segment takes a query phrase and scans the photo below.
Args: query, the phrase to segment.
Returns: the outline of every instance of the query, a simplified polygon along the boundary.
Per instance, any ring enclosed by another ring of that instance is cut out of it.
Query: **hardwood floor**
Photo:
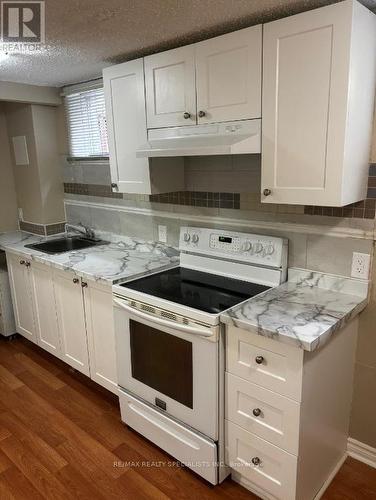
[[[0,499],[139,499],[247,499],[251,500],[257,498],[229,479],[219,486],[213,488],[187,469],[176,467],[171,457],[122,424],[116,398],[80,374],[71,372],[66,365],[27,341],[21,338],[10,342],[0,340]],[[376,470],[349,458],[340,471],[323,498],[327,500],[349,500],[376,499]]]

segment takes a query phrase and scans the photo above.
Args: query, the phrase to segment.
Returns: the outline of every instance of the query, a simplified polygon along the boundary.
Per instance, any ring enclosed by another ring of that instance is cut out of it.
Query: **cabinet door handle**
[[[257,408],[253,409],[253,414],[255,417],[259,417],[261,414],[261,410],[260,408]]]
[[[188,112],[184,112],[183,116],[185,120],[186,119],[189,119],[191,116],[192,115]]]
[[[206,116],[206,112],[202,110],[201,109],[198,113],[198,116],[201,118]]]
[[[19,264],[20,262],[20,265],[25,265],[26,264],[25,260],[20,260]]]
[[[256,355],[255,362],[258,364],[262,364],[264,361],[264,357],[260,355],[258,355],[257,357]]]
[[[118,184],[116,183],[111,183],[111,188],[113,189],[117,189],[118,188]]]
[[[87,282],[83,282],[82,281],[81,286],[84,288],[88,287],[88,283]]]
[[[79,279],[77,278],[73,278],[73,280],[72,280],[74,284],[78,284],[79,283]]]
[[[253,457],[251,461],[253,465],[258,466],[261,464],[261,459],[258,457]]]
[[[270,189],[264,189],[263,191],[263,195],[266,196],[270,196],[272,192]]]

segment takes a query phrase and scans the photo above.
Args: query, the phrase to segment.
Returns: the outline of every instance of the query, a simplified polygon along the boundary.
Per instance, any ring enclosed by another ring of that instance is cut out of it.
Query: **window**
[[[97,157],[102,158],[109,156],[107,129],[104,95],[103,87],[87,88],[86,89],[81,86],[76,86],[64,89],[66,115],[67,119],[70,150],[70,154],[72,158],[90,158]]]

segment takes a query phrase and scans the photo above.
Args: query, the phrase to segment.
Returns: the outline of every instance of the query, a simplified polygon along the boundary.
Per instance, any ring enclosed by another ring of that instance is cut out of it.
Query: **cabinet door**
[[[25,257],[7,253],[7,258],[11,289],[17,332],[32,342],[37,343],[37,339],[34,318],[33,306],[32,289],[30,270],[31,266],[32,265],[26,266],[26,263],[31,264]]]
[[[264,25],[263,96],[262,179],[262,202],[328,205],[339,205],[342,183],[343,150],[346,121],[350,60],[352,2],[342,2],[338,4],[275,21]]]
[[[49,266],[33,262],[32,268],[32,286],[33,294],[36,332],[38,339],[38,343],[41,347],[57,357],[61,357],[61,350],[55,300],[53,277],[53,269]]]
[[[101,285],[89,281],[88,286],[84,290],[84,298],[86,318],[91,378],[98,383],[113,392],[117,394],[117,378],[115,340],[112,297],[112,290],[111,286]]]
[[[61,359],[74,368],[86,375],[90,376],[87,340],[85,318],[81,281],[72,274],[68,272],[54,270],[54,284],[59,328],[61,339],[61,346],[62,350]]]
[[[196,100],[195,77],[195,66],[194,62],[195,52],[194,45],[191,45],[149,56],[144,59],[145,67],[146,98],[147,114],[147,124],[148,128],[152,128],[169,127],[196,124]]]
[[[136,158],[136,148],[146,144],[147,140],[143,59],[139,59],[105,69],[103,73],[110,155],[111,178],[116,190],[120,192],[131,193],[150,194],[151,192],[148,158]]]
[[[261,118],[261,94],[262,26],[258,25],[196,44],[197,94],[197,103],[198,123],[206,123],[257,118]]]

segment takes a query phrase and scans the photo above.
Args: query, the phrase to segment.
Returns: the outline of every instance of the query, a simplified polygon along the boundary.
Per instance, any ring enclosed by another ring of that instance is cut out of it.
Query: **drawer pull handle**
[[[259,417],[261,414],[261,410],[260,408],[257,408],[253,409],[253,414],[255,417]]]
[[[261,463],[261,459],[258,457],[254,457],[253,459],[252,457],[252,461],[251,459],[253,465],[255,466],[259,466]]]
[[[262,364],[264,361],[264,357],[260,355],[256,356],[255,360],[257,364]]]

